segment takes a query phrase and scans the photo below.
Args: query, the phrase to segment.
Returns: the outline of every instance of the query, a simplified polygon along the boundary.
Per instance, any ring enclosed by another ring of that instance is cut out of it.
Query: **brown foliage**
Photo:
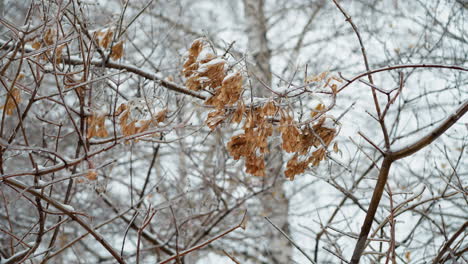
[[[264,155],[269,152],[269,138],[274,135],[275,121],[279,118],[280,125],[276,126],[281,135],[282,143],[281,147],[286,152],[295,154],[287,163],[285,174],[291,180],[298,174],[303,173],[310,165],[317,166],[326,156],[328,147],[337,134],[336,129],[324,126],[327,117],[320,117],[329,110],[323,104],[319,104],[311,114],[312,120],[318,119],[315,124],[299,124],[282,106],[272,99],[258,106],[247,107],[242,98],[243,90],[243,77],[239,70],[227,75],[225,68],[227,61],[205,50],[204,40],[196,39],[188,50],[188,56],[183,66],[182,75],[187,78],[185,84],[189,89],[198,91],[203,90],[209,91],[213,94],[205,101],[205,105],[211,106],[217,109],[209,113],[205,122],[212,131],[226,120],[239,124],[244,120],[243,128],[244,133],[232,137],[227,144],[228,153],[236,160],[244,158],[247,173],[257,176],[265,176],[265,164]],[[327,77],[329,72],[325,72],[306,80],[306,82],[326,82],[324,87],[331,87],[334,95],[337,90],[332,88],[331,80],[339,80],[334,77]],[[337,152],[337,144],[333,148]]]
[[[16,88],[14,88],[10,90],[10,91],[7,95],[6,100],[4,105],[0,107],[0,109],[2,109],[5,111],[6,115],[12,115],[14,110],[15,108],[16,110],[16,105],[20,103],[21,101],[21,97],[20,90]]]

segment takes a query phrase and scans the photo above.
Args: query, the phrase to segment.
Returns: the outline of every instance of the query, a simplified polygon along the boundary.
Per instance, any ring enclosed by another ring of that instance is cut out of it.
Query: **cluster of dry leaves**
[[[259,105],[253,105],[247,106],[242,99],[243,89],[243,78],[241,72],[235,71],[229,74],[227,62],[224,58],[217,56],[208,50],[206,43],[200,39],[196,39],[188,51],[188,56],[183,66],[182,74],[186,77],[186,88],[197,91],[204,90],[213,95],[205,101],[206,105],[214,107],[213,111],[208,114],[206,124],[213,130],[223,122],[243,124],[243,134],[232,136],[227,145],[227,150],[236,161],[243,157],[245,161],[246,172],[256,176],[265,176],[265,156],[269,151],[269,138],[277,134],[281,134],[282,142],[281,146],[284,151],[293,155],[291,159],[287,162],[285,174],[289,179],[293,180],[295,176],[304,172],[310,165],[316,166],[326,158],[327,150],[337,133],[336,125],[331,117],[324,114],[329,110],[323,104],[319,104],[311,113],[312,122],[298,123],[284,106],[273,99]],[[340,80],[334,77],[327,77],[329,73],[323,73],[305,81],[309,83],[325,81],[325,86],[330,88],[335,96],[337,85],[331,82]],[[336,143],[333,150],[338,151]]]
[[[118,117],[118,123],[120,127],[120,130],[123,136],[127,137],[148,131],[150,128],[155,127],[166,120],[168,110],[166,108],[156,113],[153,117],[149,118],[140,119],[133,117],[132,113],[137,111],[129,104],[121,104],[118,108],[114,117]],[[109,136],[105,122],[107,118],[113,116],[100,112],[96,112],[87,117],[87,138],[98,137],[104,138]],[[88,180],[92,181],[97,179],[97,173],[91,165],[86,177]],[[139,138],[134,138],[133,141],[137,142]],[[128,143],[130,139],[128,139],[124,142]],[[157,133],[150,133],[151,135],[155,135]]]
[[[166,110],[159,112],[151,120],[139,120],[130,118],[131,108],[124,103],[118,108],[116,116],[119,116],[120,130],[125,137],[146,131],[152,124],[156,124],[164,121],[166,114]],[[67,44],[58,44],[63,39],[62,34],[58,34],[56,30],[52,28],[48,28],[39,36],[29,41],[33,49],[38,50],[57,44],[55,50],[50,50],[44,49],[44,52],[40,53],[40,58],[45,59],[55,57],[55,62],[60,64],[62,57],[62,51]],[[121,40],[114,43],[114,32],[110,29],[100,30],[93,33],[93,41],[100,49],[109,51],[109,57],[113,60],[118,60],[123,56],[124,52],[123,46],[125,41]],[[104,138],[109,136],[105,122],[108,115],[104,113],[94,112],[87,117],[87,138],[98,137]],[[85,90],[85,86],[79,85],[86,81],[84,76],[77,80],[73,74],[66,74],[64,80],[65,89],[70,89],[74,88],[80,100],[84,100]],[[7,97],[5,105],[1,107],[6,111],[6,114],[11,115],[16,103],[20,101],[20,94],[18,89],[14,88],[10,92]]]
[[[110,29],[106,29],[108,30],[102,30],[104,31],[99,30],[94,33],[94,37],[96,42],[99,47],[105,50],[109,49],[110,47],[110,58],[114,60],[118,60],[119,59],[123,56],[124,52],[124,42],[125,41],[121,40],[114,44],[113,42],[114,32]]]
[[[58,41],[63,40],[62,36],[59,35],[55,29],[51,28],[47,28],[44,33],[31,40],[31,47],[35,50],[39,50],[43,48],[49,47],[53,47]],[[66,44],[55,45],[54,49],[47,50],[39,55],[39,58],[45,60],[52,60],[54,57],[56,63],[61,63],[63,50],[66,46]]]
[[[115,114],[119,119],[120,130],[123,135],[127,137],[133,135],[147,131],[150,128],[156,126],[160,123],[165,121],[167,113],[167,109],[164,109],[156,113],[153,117],[148,119],[144,118],[140,119],[132,117],[131,113],[135,110],[127,104],[121,104],[117,110]],[[96,137],[108,137],[108,133],[106,127],[105,122],[107,115],[105,114],[96,112],[91,115],[87,118],[88,130],[87,138]]]
[[[49,28],[42,34],[27,42],[31,42],[31,47],[36,50],[49,47],[49,50],[43,53],[41,53],[40,58],[47,60],[51,58],[55,58],[55,63],[61,63],[63,50],[67,45],[66,43],[62,44],[59,44],[61,41],[66,42],[63,36],[68,34],[60,34],[53,28]],[[100,48],[104,50],[109,50],[109,57],[113,60],[118,60],[123,56],[124,52],[124,42],[125,41],[121,40],[115,43],[113,39],[115,33],[110,29],[105,30],[99,30],[93,33],[94,43]],[[51,46],[55,49],[50,49]],[[52,46],[56,44],[56,47]]]

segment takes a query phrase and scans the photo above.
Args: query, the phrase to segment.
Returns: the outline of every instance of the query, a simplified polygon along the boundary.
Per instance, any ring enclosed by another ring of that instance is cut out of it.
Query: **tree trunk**
[[[268,28],[264,10],[264,0],[244,0],[244,6],[246,25],[246,29],[248,37],[248,68],[253,95],[257,97],[269,97],[269,91],[263,85],[271,86],[272,82],[271,61],[271,52],[268,46],[267,32]],[[266,157],[266,177],[265,181],[269,183],[276,182],[274,188],[260,198],[264,211],[272,220],[276,225],[280,227],[287,233],[289,233],[288,223],[289,201],[286,197],[283,186],[284,177],[282,173],[283,156],[280,147],[278,146],[271,150],[271,154]],[[265,230],[261,230],[266,234],[268,241],[268,251],[272,254],[267,256],[270,260],[269,263],[291,263],[292,248],[289,241],[265,221]]]
[[[271,85],[271,76],[272,76],[270,67],[271,53],[268,47],[266,19],[264,13],[264,0],[244,0],[244,8],[246,24],[246,28],[248,39],[248,59],[249,63],[248,68],[250,76],[254,95],[256,96],[263,97],[268,95],[268,90],[263,86],[261,82],[267,85]]]

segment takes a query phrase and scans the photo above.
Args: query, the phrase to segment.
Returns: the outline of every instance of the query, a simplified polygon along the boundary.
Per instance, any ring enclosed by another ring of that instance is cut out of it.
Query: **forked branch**
[[[163,261],[159,262],[159,264],[164,264],[183,256],[188,254],[194,251],[202,248],[216,240],[234,231],[239,228],[245,229],[246,225],[246,213],[248,212],[245,212],[243,217],[241,221],[238,225],[234,226],[218,235],[202,243],[183,251],[179,252],[178,254],[174,255]]]
[[[352,256],[351,261],[352,264],[358,264],[367,243],[367,239],[377,210],[388,178],[390,169],[393,162],[413,154],[430,144],[436,139],[444,133],[460,119],[461,119],[468,110],[468,100],[464,100],[466,101],[458,107],[453,114],[448,117],[441,125],[417,141],[408,146],[396,151],[384,153],[384,159],[382,163],[378,178],[364,222],[361,228],[361,231]]]

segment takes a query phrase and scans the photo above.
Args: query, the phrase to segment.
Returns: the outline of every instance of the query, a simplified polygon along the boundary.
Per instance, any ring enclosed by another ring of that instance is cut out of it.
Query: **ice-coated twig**
[[[298,245],[282,230],[277,226],[266,216],[265,215],[265,219],[276,229],[285,237],[288,241],[302,253],[311,263],[315,264],[315,263],[311,257]]]

